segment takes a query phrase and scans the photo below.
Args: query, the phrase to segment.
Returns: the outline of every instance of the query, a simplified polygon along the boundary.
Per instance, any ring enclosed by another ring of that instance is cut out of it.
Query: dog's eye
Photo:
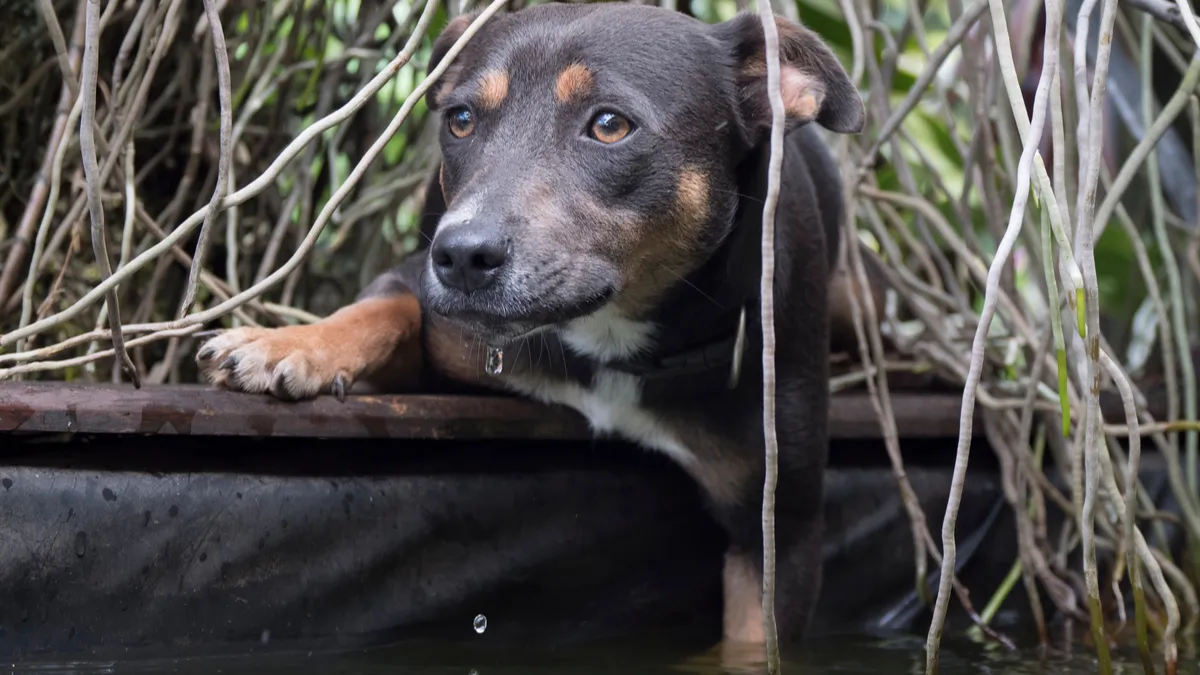
[[[450,132],[457,138],[461,139],[466,137],[472,133],[474,128],[475,122],[471,111],[465,107],[459,107],[450,109],[446,115],[447,125]]]
[[[596,140],[606,144],[616,143],[629,135],[633,129],[632,123],[624,117],[618,114],[610,112],[600,112],[593,120],[589,130],[589,135]]]

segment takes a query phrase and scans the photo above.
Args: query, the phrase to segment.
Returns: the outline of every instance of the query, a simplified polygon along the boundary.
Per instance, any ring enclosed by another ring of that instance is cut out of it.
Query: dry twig
[[[204,265],[211,228],[229,188],[232,159],[232,100],[230,71],[224,33],[215,0],[204,0],[205,16],[211,31],[211,39],[215,60],[220,101],[220,151],[215,188],[202,224],[178,317],[183,318],[192,308],[201,271]],[[236,246],[236,241],[229,241],[227,245]]]
[[[92,226],[91,233],[93,246],[102,277],[105,281],[113,276],[108,252],[103,208],[101,201],[94,133],[95,129],[95,119],[99,40],[100,0],[87,0],[85,45],[81,83],[82,111],[81,116],[80,141],[87,191],[87,198]],[[140,388],[140,376],[126,350],[121,329],[120,311],[115,285],[106,295],[114,350],[123,368],[135,386]]]
[[[762,214],[762,272],[760,288],[761,322],[763,337],[763,420],[766,465],[762,506],[763,552],[763,580],[762,603],[768,670],[771,675],[777,675],[781,672],[777,628],[775,620],[775,520],[774,507],[778,468],[778,440],[776,435],[775,374],[776,347],[774,325],[775,223],[779,196],[783,155],[785,113],[780,87],[781,80],[778,30],[769,0],[757,0],[764,33],[764,47],[767,70],[767,90],[770,101],[771,121],[767,190]]]

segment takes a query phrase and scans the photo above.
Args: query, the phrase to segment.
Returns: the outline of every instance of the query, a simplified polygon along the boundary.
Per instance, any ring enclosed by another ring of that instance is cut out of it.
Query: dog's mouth
[[[594,313],[603,307],[615,296],[617,288],[607,286],[578,299],[568,300],[560,298],[518,301],[435,292],[427,295],[425,304],[430,311],[482,339],[492,346],[503,347]]]

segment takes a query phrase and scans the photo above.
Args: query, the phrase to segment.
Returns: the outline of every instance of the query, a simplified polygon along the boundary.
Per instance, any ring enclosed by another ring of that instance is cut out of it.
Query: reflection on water
[[[763,673],[765,669],[724,665],[718,652],[682,658],[639,647],[629,647],[567,651],[532,656],[471,654],[460,648],[444,649],[405,647],[334,653],[289,652],[236,657],[26,664],[2,664],[0,672],[25,672],[41,675],[77,673],[81,675],[119,674],[240,675],[306,674],[321,675],[610,675],[739,675]],[[871,638],[826,640],[811,644],[784,664],[784,675],[922,675],[924,671],[923,637],[884,640]],[[1054,651],[1044,654],[1032,651],[1014,653],[970,643],[944,644],[941,665],[942,675],[1092,675],[1098,671],[1093,658],[1080,647],[1072,653]],[[1143,673],[1134,653],[1115,654],[1115,675],[1131,675]],[[1195,657],[1181,660],[1179,675],[1200,675]]]

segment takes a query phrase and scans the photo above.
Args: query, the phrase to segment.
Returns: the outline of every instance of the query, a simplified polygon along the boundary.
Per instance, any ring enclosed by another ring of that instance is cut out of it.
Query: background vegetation
[[[978,402],[987,439],[1003,466],[1006,496],[1018,519],[1022,553],[997,601],[1021,580],[1046,641],[1045,604],[1072,618],[1092,619],[1097,648],[1132,631],[1150,665],[1152,647],[1168,665],[1196,633],[1200,535],[1195,378],[1190,336],[1200,329],[1197,169],[1200,120],[1196,50],[1200,30],[1183,0],[1090,0],[775,0],[775,11],[802,21],[830,42],[865,95],[870,123],[862,136],[833,138],[853,202],[851,273],[861,273],[862,255],[883,260],[892,289],[884,306],[858,306],[861,353],[841,362],[835,388],[867,387],[876,405],[902,495],[911,497],[890,411],[890,383],[922,381],[925,386],[966,387],[965,420]],[[332,311],[417,242],[414,225],[437,154],[435,127],[421,98],[432,40],[451,17],[476,8],[472,0],[437,3],[379,0],[145,0],[0,0],[0,351],[0,378],[194,382],[196,333],[206,327],[305,323]],[[941,542],[910,498],[919,587],[936,611],[930,635],[931,669],[947,597],[954,590],[978,622],[980,639],[1007,642],[986,626],[995,606],[974,609],[949,575],[932,584],[943,555],[953,560],[953,508]],[[1169,463],[1177,513],[1164,515],[1133,487],[1142,434]],[[735,0],[663,0],[663,4],[713,23],[740,10]],[[1100,389],[1120,394],[1126,419],[1103,420],[1097,404]],[[959,446],[960,486],[972,435],[967,425]],[[1165,546],[1176,527],[1185,533],[1187,551]],[[518,9],[523,0],[499,0],[478,8]],[[1127,594],[1137,601],[1136,622],[1124,612]],[[129,349],[128,371],[114,354]],[[997,589],[975,589],[977,600]]]

